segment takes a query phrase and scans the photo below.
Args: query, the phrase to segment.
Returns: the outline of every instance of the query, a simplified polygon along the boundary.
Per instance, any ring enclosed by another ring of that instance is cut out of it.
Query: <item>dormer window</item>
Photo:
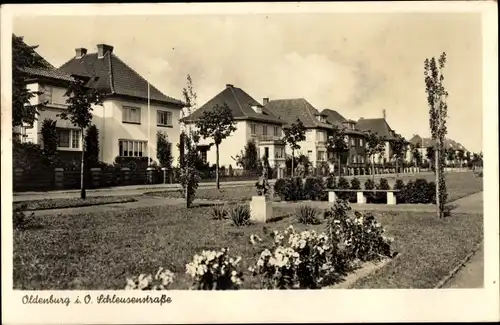
[[[262,106],[258,105],[253,105],[252,108],[256,113],[261,114],[262,114]]]

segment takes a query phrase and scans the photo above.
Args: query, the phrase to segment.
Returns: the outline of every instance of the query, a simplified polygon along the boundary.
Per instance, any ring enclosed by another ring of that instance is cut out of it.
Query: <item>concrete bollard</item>
[[[128,185],[130,181],[130,169],[126,167],[125,167],[121,169],[121,178],[123,185]]]
[[[155,168],[153,167],[148,167],[146,170],[146,178],[147,184],[153,184],[155,182],[154,175]]]

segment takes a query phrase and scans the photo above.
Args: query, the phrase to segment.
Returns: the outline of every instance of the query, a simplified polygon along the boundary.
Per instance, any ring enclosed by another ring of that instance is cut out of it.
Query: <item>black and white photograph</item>
[[[294,3],[46,5],[2,5],[2,287],[20,313],[9,314],[10,323],[62,322],[185,322],[306,321],[453,320],[498,321],[498,61],[496,2],[433,2],[426,3],[343,3]],[[199,316],[173,315],[178,308],[201,310]],[[431,313],[434,304],[444,304],[440,313]],[[72,311],[85,314],[73,319]]]

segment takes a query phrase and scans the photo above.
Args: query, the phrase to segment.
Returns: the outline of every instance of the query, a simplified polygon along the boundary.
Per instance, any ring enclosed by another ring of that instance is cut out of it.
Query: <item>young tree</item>
[[[25,80],[29,77],[26,69],[31,68],[44,68],[49,64],[34,51],[39,46],[29,46],[24,42],[22,37],[12,35],[12,113],[13,127],[22,126],[24,123],[31,124],[38,118],[39,111],[43,110],[45,106],[44,102],[34,105],[30,104],[30,100],[34,97],[42,94],[42,92],[34,91],[27,89]]]
[[[295,151],[301,148],[298,142],[305,141],[306,137],[305,134],[306,130],[302,122],[298,118],[295,123],[292,123],[289,127],[284,129],[284,137],[283,141],[289,145],[292,150],[292,161],[291,176],[294,177],[294,165]]]
[[[49,119],[44,119],[42,123],[41,131],[43,146],[43,152],[42,150],[44,156],[47,160],[48,165],[54,166],[57,162],[58,154],[58,143],[56,125],[56,121]]]
[[[458,160],[460,164],[460,167],[463,167],[463,160],[465,159],[465,155],[464,150],[460,149],[456,152],[456,157]]]
[[[71,123],[79,128],[82,139],[86,129],[90,126],[92,119],[93,105],[102,105],[102,93],[99,91],[89,86],[90,79],[74,75],[66,94],[67,98],[66,101],[68,108],[58,115],[63,119],[71,121]],[[86,199],[86,193],[84,177],[85,165],[85,141],[82,141],[81,162],[81,198]],[[94,78],[95,81],[98,78]]]
[[[245,170],[249,170],[253,171],[257,169],[258,167],[259,155],[257,146],[254,140],[249,140],[245,146],[243,151],[238,155],[234,158],[236,162],[236,164]]]
[[[222,106],[217,105],[211,110],[206,111],[203,113],[201,118],[196,121],[196,126],[199,131],[199,133],[204,139],[211,138],[214,140],[216,151],[216,185],[218,190],[220,188],[219,169],[219,147],[222,141],[231,135],[236,129],[236,124],[230,108],[225,102]]]
[[[86,166],[89,167],[96,166],[99,162],[99,153],[100,149],[99,142],[99,131],[95,124],[91,124],[88,128],[86,132],[84,141],[85,145],[85,150]]]
[[[447,113],[447,101],[448,93],[445,89],[443,84],[444,78],[443,71],[446,61],[446,54],[444,51],[437,60],[433,57],[424,61],[424,71],[427,99],[429,110],[429,121],[432,137],[435,141],[436,198],[437,214],[438,218],[443,218],[445,211],[445,205],[447,197],[446,188],[446,184],[444,174],[444,163],[445,157],[444,146],[444,142],[447,131],[446,125]]]
[[[426,150],[426,158],[428,159],[429,163],[429,165],[432,165],[435,160],[435,148],[433,147],[427,147]],[[434,170],[435,172],[435,168],[431,168]]]
[[[391,148],[395,159],[396,175],[397,177],[398,175],[399,162],[404,158],[404,154],[405,154],[408,142],[402,136],[398,134],[392,142],[391,140]]]
[[[374,179],[375,173],[374,167],[375,161],[375,156],[378,154],[382,154],[385,150],[384,142],[382,138],[383,137],[378,136],[378,134],[370,131],[369,130],[366,134],[366,152],[370,160],[372,173],[372,179]]]
[[[446,157],[449,163],[453,164],[451,165],[456,165],[456,160],[455,162],[456,156],[456,154],[454,149],[452,148],[448,148],[446,151]]]
[[[334,153],[336,157],[338,165],[338,176],[341,177],[341,160],[342,154],[346,153],[349,149],[345,139],[345,134],[343,129],[333,125],[333,130],[331,131],[331,135],[329,135],[326,146],[328,151]]]
[[[199,139],[199,134],[193,130],[193,128],[182,123],[181,126],[182,129],[181,134],[182,143],[179,144],[179,148],[182,154],[179,158],[180,174],[180,182],[183,188],[185,200],[186,200],[186,208],[190,208],[194,198],[200,179],[199,173],[196,167],[196,165],[199,159],[197,147]],[[185,108],[189,116],[193,110],[197,110],[197,95],[194,91],[191,75],[187,75],[187,87],[183,89],[183,96],[185,100]]]
[[[166,167],[169,171],[172,167],[173,158],[172,153],[172,144],[168,141],[168,137],[165,133],[157,131],[157,158],[162,167]]]

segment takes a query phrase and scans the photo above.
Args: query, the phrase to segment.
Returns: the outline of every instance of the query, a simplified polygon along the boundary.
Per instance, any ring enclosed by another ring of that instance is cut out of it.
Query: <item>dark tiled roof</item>
[[[98,58],[98,53],[93,53],[87,54],[80,58],[74,57],[60,67],[60,69],[68,73],[91,77],[95,76],[99,78],[94,87],[103,90],[109,95],[127,96],[144,100],[148,100],[148,82],[133,69],[112,53],[108,52],[102,58]],[[153,101],[170,104],[183,105],[181,101],[165,95],[150,83],[150,99]]]
[[[345,133],[348,134],[352,134],[363,135],[363,131],[362,133],[356,126],[356,121],[346,119],[346,118],[341,115],[341,114],[334,110],[328,109],[324,109],[321,113],[325,115],[327,123],[338,127],[342,127],[343,128]],[[350,122],[355,124],[354,129],[350,129],[346,127],[346,122]]]
[[[38,62],[38,63],[42,65],[40,68],[51,69],[55,69],[55,67],[47,61],[33,49],[32,50],[30,46],[24,42],[23,38],[15,35],[13,33],[13,37],[19,46],[27,48],[26,49],[30,48],[33,57],[37,58]]]
[[[33,77],[38,77],[47,78],[66,81],[69,82],[73,80],[73,78],[68,74],[64,72],[54,68],[52,69],[30,68],[25,68],[24,71],[26,73]]]
[[[418,135],[414,135],[410,140],[409,142],[415,145],[419,144],[420,146],[424,148],[431,147],[435,145],[435,140],[434,140],[430,138],[423,138]],[[461,144],[451,139],[445,139],[445,141],[444,145],[445,149],[451,148],[457,150],[462,150],[467,151],[467,149]]]
[[[370,131],[379,135],[383,137],[387,140],[394,139],[395,133],[388,124],[384,118],[380,118],[366,119],[363,118],[358,120],[357,124],[357,128],[362,131]]]
[[[216,105],[223,106],[225,102],[231,110],[235,120],[252,120],[278,124],[284,124],[284,121],[273,114],[240,88],[229,85],[226,88],[190,115],[183,119],[187,121],[195,121],[202,117],[204,112],[212,110]],[[256,112],[251,106],[257,106],[262,107],[262,114]]]
[[[275,115],[282,118],[287,124],[292,124],[299,118],[306,128],[323,128],[330,129],[333,127],[329,124],[320,122],[317,116],[320,114],[317,109],[312,106],[308,101],[302,98],[295,99],[289,99],[271,100],[265,107],[271,111]]]

